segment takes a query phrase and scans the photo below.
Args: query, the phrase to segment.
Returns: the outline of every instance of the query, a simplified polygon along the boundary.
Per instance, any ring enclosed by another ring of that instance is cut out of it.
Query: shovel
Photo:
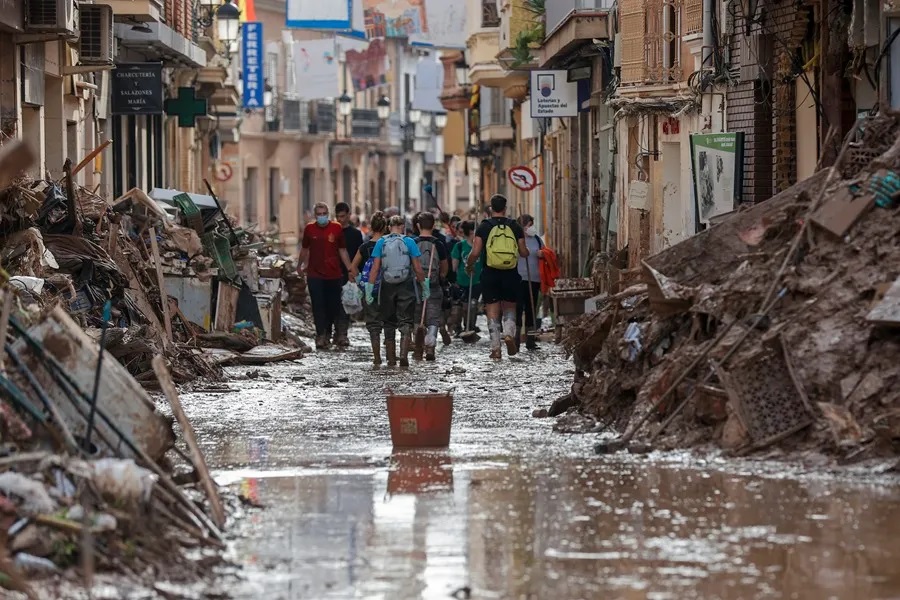
[[[425,326],[425,320],[427,309],[427,299],[422,296],[423,308],[420,323],[415,332],[414,349],[414,356],[417,360],[421,360],[424,350],[424,341],[426,333]],[[427,280],[430,281],[434,265],[434,256],[437,251],[437,246],[433,244],[429,262],[429,267],[427,276]]]
[[[470,277],[469,291],[466,300],[466,330],[459,336],[463,341],[470,344],[478,341],[480,337],[473,329],[471,320],[472,310],[472,304],[471,300],[474,278],[474,272]]]

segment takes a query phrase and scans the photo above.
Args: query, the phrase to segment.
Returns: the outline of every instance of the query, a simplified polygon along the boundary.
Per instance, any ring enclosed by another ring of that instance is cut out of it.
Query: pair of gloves
[[[374,304],[375,300],[374,295],[374,284],[366,281],[365,286],[365,299],[368,304]],[[430,298],[431,294],[430,286],[431,282],[430,280],[425,280],[422,284],[422,296],[423,300],[427,300]]]

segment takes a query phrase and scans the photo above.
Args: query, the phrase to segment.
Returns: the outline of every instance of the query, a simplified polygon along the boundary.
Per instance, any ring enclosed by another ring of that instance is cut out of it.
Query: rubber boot
[[[400,355],[399,362],[401,367],[409,367],[409,359],[408,357],[412,341],[410,332],[401,334],[400,349]]]
[[[446,324],[440,327],[440,334],[442,341],[443,345],[450,345],[452,342],[452,338],[450,333]]]
[[[315,341],[316,349],[319,350],[327,350],[330,344],[329,343],[328,336],[317,336]]]
[[[387,363],[388,367],[395,367],[397,363],[396,341],[392,339],[385,340],[385,347]]]
[[[538,346],[536,342],[536,337],[533,335],[526,335],[526,348],[531,351],[538,350]]]
[[[416,328],[416,336],[415,343],[412,344],[412,354],[415,361],[423,361],[424,344],[425,332],[420,328]],[[402,337],[401,342],[402,344]]]
[[[378,366],[382,364],[381,354],[380,349],[380,333],[370,333],[371,343],[373,355],[373,365]]]
[[[501,336],[501,326],[499,320],[490,320],[488,324],[490,333],[490,340],[491,348],[490,359],[499,359],[502,357],[500,344]]]
[[[349,329],[349,323],[343,322],[339,322],[335,324],[334,345],[341,348],[346,348],[350,346],[349,335],[348,337]]]
[[[458,337],[462,332],[461,321],[462,311],[462,307],[458,305],[454,304],[451,309],[449,318],[448,319],[448,328]]]
[[[516,325],[514,315],[510,319],[508,315],[504,315],[503,326],[503,338],[507,348],[507,352],[509,356],[513,356],[517,354],[519,349],[517,341],[518,332],[516,330]]]

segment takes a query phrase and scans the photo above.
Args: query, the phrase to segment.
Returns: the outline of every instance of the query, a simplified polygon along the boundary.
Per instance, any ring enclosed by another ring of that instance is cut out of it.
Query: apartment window
[[[302,173],[302,183],[301,187],[302,203],[302,207],[304,215],[311,215],[314,202],[313,200],[314,194],[314,169],[305,168]]]
[[[249,167],[246,174],[244,190],[244,218],[245,224],[249,224],[257,222],[257,201],[258,169],[255,167]]]
[[[278,219],[279,206],[281,187],[281,182],[280,169],[276,168],[270,168],[269,173],[268,200],[268,214],[270,223]]]
[[[482,0],[482,28],[495,28],[500,26],[500,19],[497,0]]]

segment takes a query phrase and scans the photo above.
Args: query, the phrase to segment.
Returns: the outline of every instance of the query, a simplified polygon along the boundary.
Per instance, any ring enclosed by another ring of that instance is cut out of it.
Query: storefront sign
[[[162,69],[162,63],[131,63],[120,64],[112,71],[111,94],[111,113],[117,115],[139,115],[162,114],[164,110],[164,99]]]
[[[263,66],[264,53],[263,40],[263,25],[259,22],[245,22],[242,26],[242,65],[243,107],[250,109],[264,107],[264,100],[265,82]]]
[[[709,224],[711,218],[734,210],[741,199],[743,179],[744,133],[722,133],[716,134],[692,134],[690,138],[695,201],[695,210],[697,223]]]
[[[315,0],[288,0],[286,8],[286,24],[288,28],[340,31],[350,31],[353,26],[351,15],[353,14],[353,0],[347,0],[347,2]],[[357,23],[357,27],[361,24]]]
[[[555,71],[533,71],[531,75],[531,86],[530,90],[531,102],[531,118],[573,117],[578,115],[579,86],[577,82],[569,82],[567,70],[559,70]]]

